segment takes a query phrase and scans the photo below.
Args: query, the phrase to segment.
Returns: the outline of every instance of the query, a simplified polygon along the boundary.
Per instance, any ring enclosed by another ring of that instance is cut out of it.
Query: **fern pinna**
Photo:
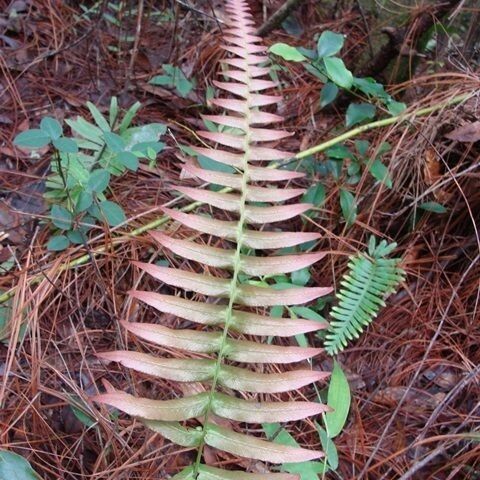
[[[211,102],[229,113],[221,115],[207,115],[204,119],[222,126],[228,133],[200,131],[199,136],[224,147],[218,148],[191,147],[196,153],[232,167],[234,174],[202,169],[192,159],[185,161],[184,170],[204,181],[225,186],[235,193],[218,192],[200,188],[176,187],[178,191],[194,200],[227,212],[234,220],[229,221],[166,209],[167,214],[177,222],[200,233],[225,239],[225,248],[211,247],[201,243],[171,238],[163,233],[152,234],[157,241],[176,255],[203,265],[204,274],[136,262],[137,267],[170,286],[195,292],[194,301],[179,295],[168,295],[134,290],[131,295],[158,310],[198,324],[198,328],[174,329],[156,324],[122,322],[125,329],[141,338],[161,346],[191,352],[191,358],[159,358],[138,352],[120,351],[105,353],[100,356],[149,375],[180,382],[201,382],[204,386],[201,393],[169,400],[150,400],[111,390],[94,398],[136,417],[153,430],[179,445],[197,449],[196,460],[174,478],[181,479],[211,480],[215,479],[292,480],[299,477],[282,473],[249,473],[213,468],[202,463],[205,445],[231,454],[272,463],[301,462],[321,457],[323,452],[281,445],[239,432],[241,424],[294,421],[325,412],[329,408],[317,402],[276,401],[267,394],[280,394],[325,379],[328,374],[310,369],[295,369],[280,373],[256,372],[254,364],[287,364],[304,361],[319,353],[322,349],[280,345],[247,339],[243,336],[286,337],[319,330],[325,325],[312,320],[276,318],[264,314],[262,308],[277,305],[295,305],[308,302],[331,292],[331,288],[313,287],[276,289],[245,281],[245,277],[261,277],[294,271],[309,266],[323,257],[324,253],[252,256],[252,251],[291,247],[319,238],[318,233],[300,232],[283,232],[276,228],[265,228],[264,224],[284,222],[308,210],[311,204],[276,204],[302,195],[304,189],[274,188],[266,184],[294,179],[303,176],[294,172],[266,168],[265,163],[286,159],[293,155],[267,145],[290,135],[285,131],[256,127],[283,120],[280,116],[262,111],[259,107],[276,104],[281,97],[257,92],[275,87],[272,81],[259,78],[268,74],[270,69],[259,66],[268,60],[255,32],[247,4],[241,0],[229,0],[226,7],[231,19],[224,40],[228,43],[223,48],[235,56],[222,61],[233,68],[223,73],[229,82],[215,82],[216,87],[237,97],[216,99]],[[228,278],[206,274],[209,267],[228,270]],[[261,394],[258,401],[254,394]]]

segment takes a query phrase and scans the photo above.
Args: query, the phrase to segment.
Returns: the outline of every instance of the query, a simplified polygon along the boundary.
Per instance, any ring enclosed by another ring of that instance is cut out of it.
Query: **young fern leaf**
[[[324,344],[326,352],[331,355],[336,354],[347,346],[348,341],[359,337],[365,327],[368,326],[385,304],[384,299],[396,290],[400,282],[404,279],[405,273],[399,266],[401,258],[384,258],[396,248],[396,243],[388,244],[384,239],[377,247],[375,237],[371,236],[369,243],[368,255],[361,253],[352,257],[348,265],[349,271],[344,276],[341,282],[342,287],[336,295],[339,301],[338,305],[332,308],[331,315],[335,320],[331,321]]]
[[[185,170],[204,181],[231,187],[235,193],[224,193],[188,187],[176,187],[186,196],[228,213],[222,215],[237,219],[228,221],[166,209],[172,219],[206,236],[204,241],[175,240],[161,232],[152,236],[164,248],[179,256],[204,266],[204,274],[136,262],[136,266],[165,284],[197,294],[192,301],[180,294],[168,295],[144,291],[132,291],[132,296],[157,310],[197,324],[195,329],[174,329],[158,324],[121,322],[128,331],[169,351],[177,349],[190,353],[190,358],[172,358],[127,351],[108,352],[99,356],[140,372],[177,382],[201,382],[205,387],[199,394],[168,400],[151,400],[112,390],[95,397],[96,401],[110,405],[138,418],[148,427],[181,446],[197,449],[194,463],[174,478],[202,480],[234,479],[241,480],[295,480],[297,476],[281,473],[256,474],[222,470],[202,464],[204,449],[209,446],[231,454],[272,463],[301,462],[322,457],[322,452],[282,445],[241,432],[237,422],[258,425],[264,422],[286,422],[324,413],[329,407],[316,402],[278,401],[278,396],[268,399],[268,394],[291,391],[325,378],[329,374],[305,368],[292,369],[283,373],[257,373],[255,364],[290,364],[308,359],[319,353],[322,349],[262,343],[261,339],[244,339],[243,335],[288,337],[325,328],[321,323],[305,319],[274,318],[262,312],[262,307],[303,304],[331,292],[331,288],[313,287],[278,289],[244,281],[245,276],[260,276],[286,273],[309,266],[322,258],[322,253],[252,256],[249,249],[268,250],[290,247],[319,238],[317,233],[289,232],[271,231],[263,225],[290,219],[311,208],[309,204],[276,204],[303,194],[305,190],[259,185],[252,182],[277,182],[299,177],[297,173],[268,169],[263,162],[290,158],[291,154],[273,148],[271,143],[290,135],[285,132],[259,126],[283,120],[276,115],[262,111],[259,107],[277,103],[281,97],[257,92],[276,86],[272,81],[259,78],[269,74],[269,69],[258,66],[268,60],[255,32],[247,4],[244,0],[228,0],[227,9],[231,19],[224,48],[234,56],[223,61],[234,68],[223,74],[230,82],[216,82],[216,87],[236,97],[216,99],[212,103],[226,110],[227,114],[206,116],[207,120],[226,128],[222,133],[198,132],[199,136],[222,146],[218,148],[189,147],[205,156],[235,168],[235,174],[204,170],[191,159],[185,163]],[[226,270],[230,273],[221,277],[207,274],[207,267]],[[210,236],[220,237],[215,248],[204,245]],[[231,421],[218,425],[217,416]],[[261,401],[251,396],[261,393]]]

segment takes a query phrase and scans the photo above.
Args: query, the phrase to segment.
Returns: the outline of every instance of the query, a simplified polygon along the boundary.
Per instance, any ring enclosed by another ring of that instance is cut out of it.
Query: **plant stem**
[[[451,105],[460,103],[470,97],[472,94],[463,94],[452,98],[446,102],[433,105],[432,106],[399,115],[379,120],[365,124],[350,130],[341,135],[296,154],[294,158],[297,159],[302,159],[306,157],[323,151],[335,145],[369,130],[386,126],[399,122],[408,121],[413,117],[426,115]]]
[[[348,131],[341,135],[296,154],[293,159],[299,160],[311,155],[322,152],[332,146],[370,130],[410,120],[414,117],[426,115],[442,109],[451,105],[457,104],[469,98],[472,94],[464,94],[453,97],[447,101],[408,113],[380,120],[365,124]],[[159,227],[167,223],[170,217],[165,215],[130,232],[123,232],[122,236],[113,239],[109,247],[118,243],[123,243],[125,237],[135,238],[144,233]],[[60,265],[60,271],[65,271],[80,266],[89,262],[93,256],[106,252],[107,246],[103,245],[84,255]],[[14,296],[16,288],[15,286],[9,290],[0,295],[0,304],[4,303]],[[189,212],[202,205],[202,202],[192,202],[180,210],[184,212]],[[38,284],[44,278],[42,274],[38,274],[29,281],[31,285]],[[225,193],[231,191],[231,188],[225,188],[220,191]],[[279,165],[272,165],[274,167]]]

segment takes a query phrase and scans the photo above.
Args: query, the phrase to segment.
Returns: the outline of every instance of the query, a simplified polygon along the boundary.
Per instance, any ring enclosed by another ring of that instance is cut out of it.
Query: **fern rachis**
[[[266,394],[290,391],[325,378],[326,373],[304,369],[275,373],[258,373],[242,364],[295,363],[319,354],[322,349],[277,345],[242,339],[242,335],[287,337],[318,330],[324,326],[311,320],[278,318],[260,314],[252,308],[302,304],[329,293],[331,288],[301,287],[279,290],[240,281],[240,275],[259,276],[287,273],[309,266],[322,258],[324,253],[255,257],[244,253],[246,247],[255,250],[291,247],[319,237],[316,233],[267,231],[248,227],[288,220],[308,210],[312,205],[302,203],[282,205],[276,203],[298,197],[304,189],[271,188],[251,182],[277,182],[299,177],[297,173],[264,168],[261,162],[290,158],[291,154],[264,145],[287,137],[290,133],[258,126],[282,120],[276,115],[261,111],[260,107],[277,103],[281,97],[257,93],[275,86],[273,82],[259,78],[270,73],[268,68],[257,66],[267,60],[264,47],[258,44],[246,2],[239,0],[229,0],[227,9],[232,19],[225,38],[228,43],[224,48],[235,56],[223,62],[234,68],[222,74],[232,81],[214,83],[217,87],[239,98],[212,99],[213,104],[227,110],[229,114],[205,116],[207,120],[232,130],[225,132],[198,132],[199,136],[223,146],[219,148],[191,147],[193,151],[234,168],[236,173],[216,172],[199,167],[195,161],[187,160],[184,167],[187,172],[205,181],[230,187],[235,193],[225,193],[188,187],[177,187],[178,191],[192,199],[237,216],[237,220],[230,221],[167,210],[173,219],[201,234],[213,235],[235,243],[235,248],[210,247],[188,240],[175,240],[163,233],[153,234],[160,245],[177,255],[205,266],[229,270],[230,277],[226,278],[145,263],[135,262],[137,267],[170,286],[211,297],[226,299],[224,303],[202,302],[181,297],[142,291],[132,291],[132,296],[159,310],[207,327],[207,330],[173,329],[157,324],[121,322],[126,329],[137,336],[161,346],[191,352],[192,358],[168,358],[127,351],[105,352],[103,358],[120,362],[125,366],[147,374],[180,382],[201,382],[207,386],[201,393],[171,400],[148,400],[112,390],[95,398],[139,418],[149,427],[179,445],[197,449],[196,461],[175,478],[206,480],[219,479],[270,480],[291,480],[298,477],[281,473],[254,474],[221,470],[201,464],[205,445],[234,454],[273,463],[300,462],[322,457],[322,452],[280,445],[218,425],[215,420],[217,416],[244,423],[285,422],[323,413],[328,407],[317,402],[261,401],[245,400],[246,394],[240,392]],[[178,422],[197,420],[201,425],[197,430]],[[268,206],[252,205],[252,201],[272,204]]]

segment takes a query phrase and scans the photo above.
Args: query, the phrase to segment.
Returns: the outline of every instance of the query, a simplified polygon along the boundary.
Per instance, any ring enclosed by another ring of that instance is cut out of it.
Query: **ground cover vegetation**
[[[475,478],[479,475],[478,388],[479,198],[478,7],[467,2],[409,4],[345,1],[287,2],[151,2],[140,0],[133,2],[7,2],[1,17],[2,188],[0,269],[0,401],[1,405],[0,478],[53,478],[265,478],[313,480],[319,478]]]

